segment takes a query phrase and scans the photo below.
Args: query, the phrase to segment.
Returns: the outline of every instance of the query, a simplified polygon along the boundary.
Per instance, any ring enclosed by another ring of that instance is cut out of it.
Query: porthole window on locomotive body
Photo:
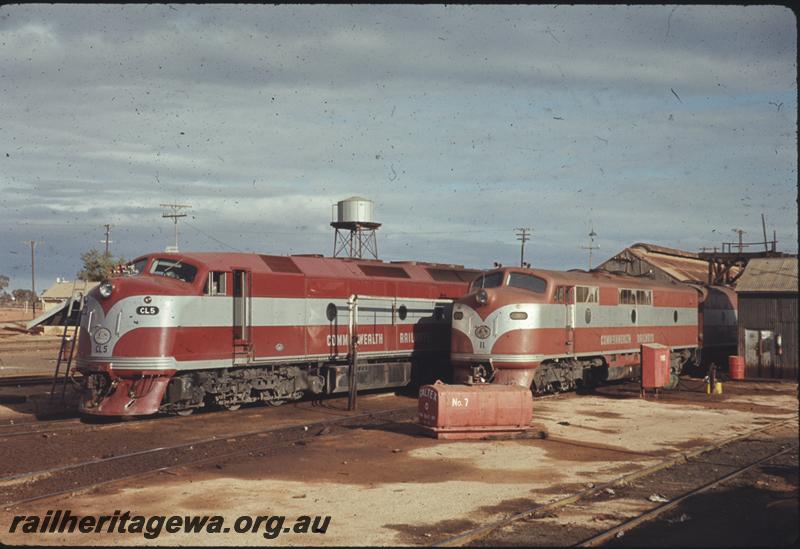
[[[585,313],[585,320],[586,324],[590,324],[591,320],[591,310],[590,308],[586,308]]]
[[[678,311],[676,310],[674,310],[673,317],[674,323],[677,323],[678,321]]]
[[[407,316],[407,308],[405,305],[401,305],[398,309],[398,316],[400,320],[405,320]]]
[[[636,309],[635,311],[635,309],[631,311],[631,322],[635,324],[637,319]]]
[[[337,314],[337,309],[335,305],[336,304],[330,303],[327,305],[326,312],[326,316],[329,321],[333,321],[336,318]]]

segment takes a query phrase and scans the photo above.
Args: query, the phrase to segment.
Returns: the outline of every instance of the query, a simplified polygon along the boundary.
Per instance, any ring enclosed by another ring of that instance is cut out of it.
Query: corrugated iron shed
[[[737,293],[748,292],[789,292],[798,293],[798,258],[762,258],[749,260],[744,272],[738,281],[736,288]]]
[[[631,254],[662,270],[676,280],[682,282],[705,282],[708,277],[708,263],[698,258],[692,258],[685,255],[677,255],[653,250],[643,247],[632,247],[630,250]]]
[[[672,280],[677,282],[706,283],[708,279],[709,265],[705,259],[701,259],[697,253],[646,243],[635,243],[600,265],[599,268],[615,271],[622,271],[635,276],[647,275],[648,271],[652,269],[654,278],[664,280]],[[731,272],[732,276],[738,273],[738,267],[732,267]]]
[[[650,252],[658,254],[668,255],[688,258],[699,259],[699,254],[692,252],[688,252],[683,250],[657,245],[646,243],[636,243],[631,246],[631,248],[642,248]]]

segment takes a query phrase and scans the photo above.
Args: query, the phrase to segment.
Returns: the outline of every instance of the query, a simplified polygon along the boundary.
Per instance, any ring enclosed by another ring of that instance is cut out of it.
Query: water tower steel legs
[[[378,259],[378,254],[376,232],[373,228],[363,228],[360,227],[345,229],[335,228],[333,256],[336,257],[364,258],[366,253],[367,258]]]

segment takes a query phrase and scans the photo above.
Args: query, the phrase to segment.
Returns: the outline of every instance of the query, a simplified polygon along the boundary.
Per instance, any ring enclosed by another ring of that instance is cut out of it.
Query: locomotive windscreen
[[[502,284],[504,273],[501,271],[497,271],[481,276],[473,281],[471,288],[472,291],[483,288],[493,288],[498,287]]]
[[[190,264],[185,263],[179,260],[163,259],[155,259],[150,269],[150,274],[164,276],[172,278],[176,278],[185,282],[192,282],[197,274],[197,268]]]
[[[535,276],[522,273],[511,272],[509,276],[508,286],[522,289],[537,293],[545,293],[547,286],[547,281],[541,278]]]

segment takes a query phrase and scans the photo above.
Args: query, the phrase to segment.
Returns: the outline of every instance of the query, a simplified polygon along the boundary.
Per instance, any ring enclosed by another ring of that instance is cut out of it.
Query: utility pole
[[[739,254],[743,254],[743,245],[742,236],[746,231],[736,228],[738,229],[732,229],[732,231],[738,233],[738,242]]]
[[[106,244],[105,245],[105,256],[108,257],[109,255],[109,244],[114,242],[110,240],[110,235],[112,224],[104,224],[105,230],[105,240],[99,242]]]
[[[187,217],[187,214],[181,211],[192,207],[190,205],[170,204],[160,204],[161,207],[166,209],[162,213],[162,218],[173,218],[175,234],[175,242],[174,249],[166,251],[178,252],[178,218]]]
[[[592,251],[600,248],[594,245],[594,239],[597,235],[594,230],[593,226],[592,224],[589,235],[590,241],[589,246],[581,246],[582,249],[587,249],[589,256],[589,270],[593,269],[592,268]]]
[[[762,225],[762,227],[764,239],[765,252],[769,251],[767,238],[767,234],[765,224],[765,218],[763,212],[761,215]]]
[[[521,241],[520,267],[524,267],[524,255],[525,243],[529,240],[532,229],[528,228],[515,228],[517,239]]]
[[[31,299],[32,305],[33,318],[36,318],[36,305],[37,299],[35,287],[35,248],[37,243],[42,243],[41,241],[30,240],[26,241],[23,241],[23,243],[30,245],[31,251],[31,280],[32,290],[31,288],[32,295]]]

